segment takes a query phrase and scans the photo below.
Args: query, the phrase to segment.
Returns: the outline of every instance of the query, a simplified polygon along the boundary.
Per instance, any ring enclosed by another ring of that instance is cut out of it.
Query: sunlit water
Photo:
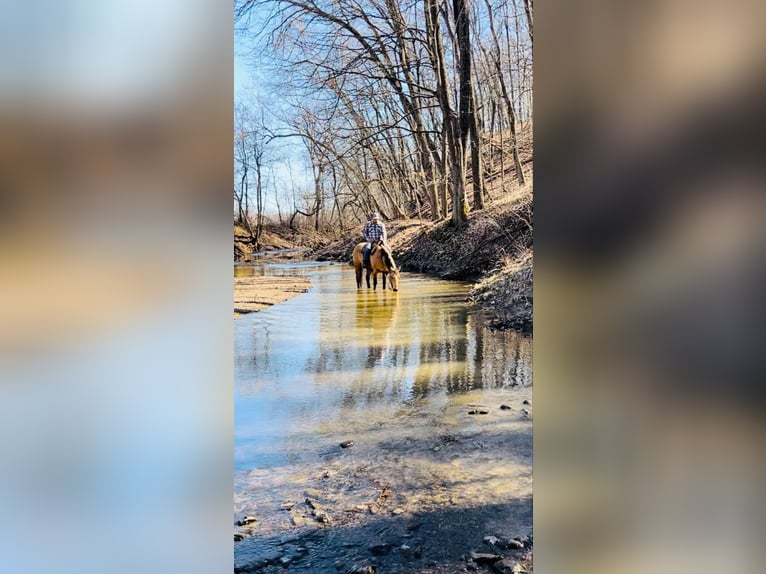
[[[307,275],[313,283],[310,292],[263,311],[246,316],[235,321],[235,472],[298,463],[301,456],[315,456],[319,446],[335,444],[337,437],[327,432],[341,423],[361,418],[387,419],[413,400],[422,399],[441,405],[451,396],[475,389],[495,389],[531,385],[531,346],[528,340],[512,332],[493,332],[471,313],[466,299],[470,285],[404,273],[399,292],[357,289],[351,266],[314,263],[290,263],[267,266],[267,275]],[[253,273],[263,274],[264,267],[251,267]],[[239,265],[238,275],[251,272]]]

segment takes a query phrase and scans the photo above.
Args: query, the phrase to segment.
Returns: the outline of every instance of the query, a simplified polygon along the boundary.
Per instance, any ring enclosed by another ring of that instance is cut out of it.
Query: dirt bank
[[[389,240],[396,262],[405,271],[420,272],[447,279],[462,279],[476,282],[477,286],[472,293],[472,301],[487,310],[492,325],[497,328],[511,328],[526,332],[532,331],[532,268],[533,252],[532,229],[532,198],[531,184],[478,212],[472,214],[464,228],[456,230],[450,221],[435,222],[412,220],[387,222]],[[354,246],[360,239],[360,233],[353,232],[321,248],[307,253],[308,258],[320,260],[349,261]]]

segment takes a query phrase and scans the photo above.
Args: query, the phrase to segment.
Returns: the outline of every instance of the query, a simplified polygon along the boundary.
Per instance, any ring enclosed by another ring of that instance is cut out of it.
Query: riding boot
[[[363,263],[365,268],[369,268],[371,267],[370,258],[371,247],[371,243],[368,242],[363,249]]]

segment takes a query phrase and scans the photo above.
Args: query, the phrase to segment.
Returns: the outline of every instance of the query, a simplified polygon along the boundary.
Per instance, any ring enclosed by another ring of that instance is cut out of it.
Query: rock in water
[[[484,415],[489,414],[490,411],[487,409],[476,409],[474,410],[468,411],[469,416],[470,415]]]
[[[257,521],[257,518],[253,516],[247,515],[237,522],[238,527],[239,526],[244,526],[253,523]]]
[[[346,440],[348,441],[344,441],[338,445],[342,448],[348,448],[354,446],[354,441],[352,440]]]
[[[482,553],[472,551],[470,554],[471,559],[478,564],[493,564],[501,560],[502,556],[496,554]]]
[[[497,562],[493,565],[493,570],[498,574],[523,574],[527,572],[526,568],[519,563],[509,558],[507,558]]]

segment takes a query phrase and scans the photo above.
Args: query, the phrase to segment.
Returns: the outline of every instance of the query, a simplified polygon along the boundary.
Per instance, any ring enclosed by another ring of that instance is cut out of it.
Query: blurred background
[[[232,384],[231,261],[232,7],[226,3],[192,0],[113,2],[71,0],[3,3],[0,28],[0,404],[0,572],[204,572],[231,571]]]
[[[120,3],[83,1],[4,2],[0,30],[0,423],[0,572],[231,572],[232,359],[231,340],[232,26],[232,4],[198,0]],[[759,2],[559,0],[535,6],[536,189],[535,334],[535,553],[538,572],[763,572],[764,477],[762,412],[764,252],[764,104],[766,100],[764,6]]]
[[[618,2],[588,1],[538,3],[536,14],[535,93],[536,190],[535,335],[536,418],[535,423],[535,506],[536,565],[540,572],[763,572],[764,485],[762,386],[764,379],[763,317],[766,166],[764,159],[766,40],[761,30],[766,8],[761,2]]]

